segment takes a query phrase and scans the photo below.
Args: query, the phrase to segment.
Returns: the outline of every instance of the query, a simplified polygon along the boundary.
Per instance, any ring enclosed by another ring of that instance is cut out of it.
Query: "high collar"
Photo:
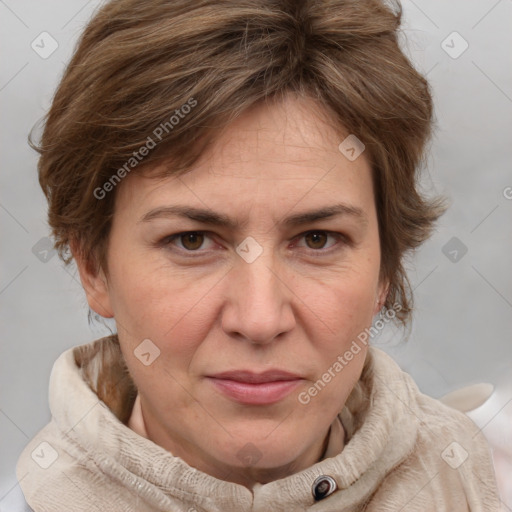
[[[185,462],[123,424],[86,384],[75,361],[73,349],[65,351],[55,363],[50,380],[50,407],[53,419],[63,436],[60,442],[68,445],[78,456],[92,458],[99,471],[108,475],[123,486],[136,487],[139,494],[157,510],[172,510],[177,497],[185,510],[196,508],[208,511],[269,512],[309,510],[315,505],[314,511],[341,510],[349,510],[368,499],[388,472],[400,463],[413,450],[419,421],[414,413],[416,386],[408,375],[402,372],[396,363],[382,351],[369,347],[362,374],[339,415],[346,434],[344,449],[338,455],[326,458],[304,470],[279,480],[264,484],[257,484],[250,490],[243,486],[215,478],[190,466]],[[320,475],[328,475],[336,481],[339,491],[317,503],[312,496],[312,484]]]

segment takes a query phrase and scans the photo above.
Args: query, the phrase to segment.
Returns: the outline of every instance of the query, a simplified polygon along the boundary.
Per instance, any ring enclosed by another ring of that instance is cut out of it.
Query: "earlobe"
[[[95,270],[81,255],[80,251],[76,250],[76,246],[71,245],[71,251],[76,262],[80,277],[81,282],[85,292],[88,303],[90,308],[99,315],[105,318],[113,318],[114,314],[111,306],[108,282],[103,269]]]
[[[381,285],[380,284],[378,291],[375,303],[375,305],[373,313],[375,315],[380,312],[386,301],[389,290],[389,283],[385,283]]]

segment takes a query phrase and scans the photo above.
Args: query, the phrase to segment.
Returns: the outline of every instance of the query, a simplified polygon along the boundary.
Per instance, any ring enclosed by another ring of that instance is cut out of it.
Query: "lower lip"
[[[301,379],[285,381],[276,381],[256,384],[240,382],[226,379],[208,378],[217,389],[230,398],[242,404],[255,405],[267,405],[275,403],[281,400],[291,393],[300,383]]]

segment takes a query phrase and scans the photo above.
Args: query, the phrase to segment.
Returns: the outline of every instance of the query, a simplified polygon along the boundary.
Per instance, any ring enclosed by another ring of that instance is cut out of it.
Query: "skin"
[[[149,438],[196,468],[218,478],[250,487],[256,482],[264,483],[288,476],[309,467],[321,458],[331,423],[343,407],[362,370],[366,353],[365,347],[307,404],[300,403],[298,396],[313,385],[371,322],[385,298],[387,283],[379,281],[380,245],[370,166],[364,152],[352,163],[337,148],[347,135],[328,122],[327,114],[314,100],[288,95],[279,104],[254,106],[231,124],[191,171],[180,178],[153,179],[132,173],[116,189],[116,202],[107,255],[108,273],[91,274],[82,260],[77,262],[90,307],[103,317],[115,317],[122,351],[140,395],[144,422]],[[205,376],[237,368],[260,372],[271,367],[290,371],[303,377],[296,390],[273,405],[242,405],[221,394]],[[141,218],[153,208],[182,205],[212,210],[241,223],[237,228],[211,225],[177,216],[159,217],[144,223]],[[294,226],[283,224],[285,217],[341,203],[361,209],[365,219],[347,213]],[[263,248],[263,253],[250,264],[237,254],[236,247],[249,235]],[[143,339],[150,339],[160,350],[160,356],[146,367],[133,353]],[[170,235],[189,231],[206,231],[203,237],[168,239]],[[246,452],[253,456],[250,462],[239,455]]]

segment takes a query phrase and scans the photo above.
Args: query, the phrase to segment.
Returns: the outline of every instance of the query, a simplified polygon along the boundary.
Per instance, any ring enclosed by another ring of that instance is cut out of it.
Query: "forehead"
[[[325,201],[367,204],[374,201],[370,167],[364,153],[351,162],[339,149],[339,144],[349,135],[341,126],[337,126],[329,115],[314,99],[289,96],[277,103],[260,104],[245,112],[228,126],[217,138],[212,146],[203,154],[190,171],[179,177],[173,176],[155,179],[134,174],[127,177],[117,192],[120,196],[117,201],[120,207],[130,205],[140,210],[145,210],[178,200],[207,207],[233,209],[237,204],[242,207],[250,202],[252,209],[266,210],[270,205],[276,210],[293,207],[293,203],[298,201],[319,208]],[[172,169],[172,161],[165,166]]]

